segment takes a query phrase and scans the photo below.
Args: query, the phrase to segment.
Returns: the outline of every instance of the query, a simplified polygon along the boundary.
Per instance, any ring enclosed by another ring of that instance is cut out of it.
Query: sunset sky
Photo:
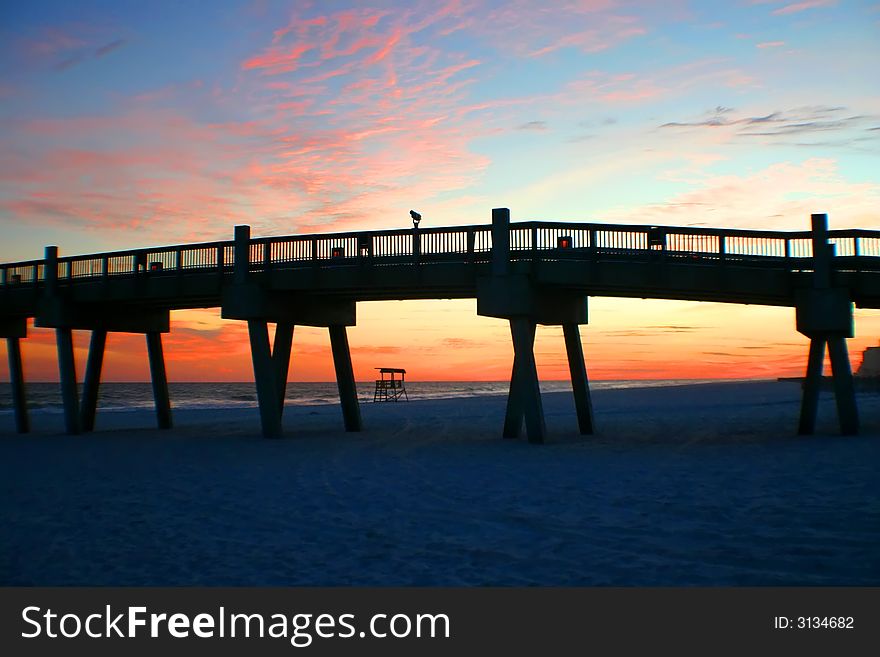
[[[824,0],[639,1],[635,0],[363,2],[32,1],[0,4],[0,262],[38,258],[48,243],[69,254],[232,238],[234,224],[248,223],[254,236],[408,226],[411,207],[423,213],[422,227],[489,222],[492,207],[509,207],[516,220],[560,220],[805,230],[811,212],[828,212],[832,228],[880,227],[880,3]],[[590,325],[582,329],[589,374],[595,379],[771,377],[803,373],[807,341],[794,330],[794,309],[599,298],[590,300]],[[415,380],[507,379],[513,354],[505,322],[476,316],[475,300],[359,303],[357,326],[349,330],[356,377],[369,380],[377,366],[405,367]],[[245,325],[221,320],[218,309],[174,312],[165,344],[171,380],[250,380],[252,375]],[[300,382],[333,379],[326,329],[296,329],[291,378]],[[111,335],[104,367],[107,380],[143,380],[148,374],[143,336]],[[36,328],[24,343],[25,371],[31,380],[57,380],[53,333]],[[539,327],[537,357],[543,379],[567,377],[560,329]],[[880,341],[880,311],[857,310],[851,356],[856,367],[863,349]],[[5,346],[0,347],[0,378],[8,379]],[[78,335],[81,376],[88,336]]]

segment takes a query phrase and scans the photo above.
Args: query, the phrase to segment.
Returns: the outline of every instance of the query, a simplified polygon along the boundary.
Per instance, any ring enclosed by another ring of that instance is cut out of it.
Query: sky
[[[610,0],[373,2],[161,1],[54,2],[0,3],[0,262],[38,258],[48,243],[70,254],[232,238],[234,224],[250,224],[254,236],[409,226],[410,208],[423,214],[422,227],[489,223],[492,207],[508,207],[516,220],[580,221],[768,229],[806,229],[813,212],[828,212],[831,228],[880,227],[880,3],[830,0],[732,0],[728,2]],[[805,368],[807,340],[794,330],[794,309],[687,302],[593,298],[582,335],[589,374],[595,379],[760,378],[800,375]],[[358,325],[348,330],[356,377],[370,380],[373,367],[405,367],[414,380],[503,380],[509,376],[513,350],[505,321],[477,316],[475,300],[358,303]],[[208,309],[172,312],[172,332],[164,337],[170,379],[179,381],[250,380],[252,373],[245,326]],[[295,330],[292,381],[333,380],[327,330],[302,327]],[[110,335],[104,371],[107,380],[144,380],[149,377],[143,336]],[[25,371],[32,380],[57,380],[53,332],[33,328],[24,344]],[[536,354],[542,379],[566,379],[565,350],[559,327],[539,327]],[[858,310],[850,355],[857,368],[862,350],[880,341],[880,311]],[[75,336],[81,373],[88,335]],[[9,379],[3,345],[0,376]]]

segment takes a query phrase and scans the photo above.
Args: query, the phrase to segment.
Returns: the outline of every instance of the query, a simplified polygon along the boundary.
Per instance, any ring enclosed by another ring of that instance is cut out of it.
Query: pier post
[[[57,294],[58,276],[58,246],[45,246],[44,253],[45,267],[44,272],[45,290],[48,295],[53,295]]]
[[[67,433],[73,435],[79,434],[81,430],[80,421],[80,414],[75,363],[72,336],[72,329],[66,327],[56,328],[56,337],[59,367],[59,374],[64,412],[65,428]]]
[[[510,267],[510,210],[506,208],[496,208],[492,210],[492,226],[491,230],[492,238],[492,276],[502,276],[508,274]]]
[[[170,401],[163,350],[160,331],[148,331],[146,335],[153,393],[158,425],[158,429],[170,429],[172,425]]]
[[[272,359],[275,369],[276,384],[278,388],[279,408],[279,414],[283,415],[284,405],[289,368],[294,327],[292,323],[278,321],[276,325],[274,344],[272,352]]]
[[[511,394],[508,401],[514,405],[510,416],[524,416],[528,440],[532,443],[544,443],[546,434],[545,423],[534,352],[534,341],[537,323],[526,317],[515,317],[510,319],[511,333],[514,346],[514,367],[516,371],[512,377]]]
[[[256,387],[262,427],[263,435],[268,438],[280,437],[282,433],[278,385],[276,381],[276,371],[270,348],[267,324],[266,320],[248,319],[248,327]]]
[[[249,271],[250,247],[250,226],[246,225],[238,225],[234,227],[234,252],[233,279],[236,284],[246,284]]]
[[[853,377],[845,337],[832,337],[828,342],[828,347],[831,364],[840,431],[844,435],[856,435],[859,430],[859,424]]]
[[[578,324],[573,322],[564,322],[562,325],[576,410],[577,414],[580,435],[589,435],[594,433],[593,413],[589,385]]]
[[[343,415],[345,430],[349,432],[355,432],[362,430],[362,424],[355,381],[345,325],[329,325],[329,332],[333,358]]]
[[[67,433],[72,435],[79,434],[81,430],[76,372],[72,336],[72,329],[68,326],[56,326],[56,340],[59,370],[59,377],[64,413],[65,429]],[[58,293],[58,246],[46,246],[44,254],[45,264],[44,275],[46,296],[50,298],[56,297]]]
[[[821,388],[824,363],[825,347],[825,340],[820,338],[813,338],[810,342],[808,361],[806,374],[803,384],[801,409],[798,433],[802,435],[810,435],[814,433],[818,407],[819,396]]]
[[[518,380],[518,376],[519,370],[514,355],[514,362],[512,368],[504,422],[502,436],[509,439],[519,438],[522,429],[523,419],[523,412],[521,403],[519,397],[520,384]]]
[[[86,368],[81,406],[81,417],[82,431],[94,431],[97,401],[107,334],[106,330],[93,330],[91,337]]]
[[[25,392],[23,368],[21,353],[20,338],[16,337],[6,337],[7,351],[16,427],[17,433],[28,433],[30,427]]]

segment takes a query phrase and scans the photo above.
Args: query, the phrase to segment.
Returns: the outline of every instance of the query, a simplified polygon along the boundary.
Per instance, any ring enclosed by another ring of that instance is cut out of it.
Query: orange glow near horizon
[[[591,380],[710,379],[763,379],[803,375],[809,341],[794,330],[793,309],[689,302],[595,298],[590,299],[590,324],[580,328],[588,372]],[[410,381],[508,381],[513,357],[508,325],[505,321],[477,316],[475,300],[405,301],[358,303],[358,325],[348,330],[356,379],[366,382],[374,377],[373,367],[406,367]],[[253,373],[245,322],[221,320],[217,309],[172,312],[172,331],[163,337],[168,375],[170,381],[253,381]],[[289,380],[301,382],[335,380],[326,328],[296,327]],[[148,381],[149,375],[144,337],[132,334],[109,335],[102,377],[104,381]],[[54,330],[30,327],[28,338],[21,343],[27,381],[58,381]],[[538,326],[535,351],[541,380],[563,380],[569,377],[561,328]],[[856,311],[857,337],[848,342],[854,371],[866,347],[876,345],[880,331],[880,311]],[[74,332],[78,375],[82,378],[88,347],[88,331]],[[0,379],[9,381],[5,341],[0,348]]]

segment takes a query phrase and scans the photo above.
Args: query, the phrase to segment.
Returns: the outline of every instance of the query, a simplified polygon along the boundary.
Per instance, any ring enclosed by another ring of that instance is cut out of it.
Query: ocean
[[[227,382],[173,382],[169,384],[172,407],[182,409],[245,408],[257,406],[255,386],[252,382],[231,383]],[[413,381],[405,384],[409,400],[471,397],[485,395],[507,395],[509,385],[506,381],[484,382]],[[98,407],[103,410],[139,410],[153,407],[151,383],[143,382],[107,382],[100,385]],[[285,400],[286,405],[321,405],[338,403],[338,392],[335,382],[294,382],[287,385]],[[60,386],[56,383],[36,382],[26,384],[26,395],[29,409],[62,413]],[[590,382],[593,390],[666,386],[698,383],[710,381],[680,380],[620,380]],[[12,413],[11,387],[9,383],[0,383],[0,414]],[[361,402],[372,403],[374,385],[373,381],[362,381],[357,384]],[[570,381],[541,381],[542,392],[570,391]]]

